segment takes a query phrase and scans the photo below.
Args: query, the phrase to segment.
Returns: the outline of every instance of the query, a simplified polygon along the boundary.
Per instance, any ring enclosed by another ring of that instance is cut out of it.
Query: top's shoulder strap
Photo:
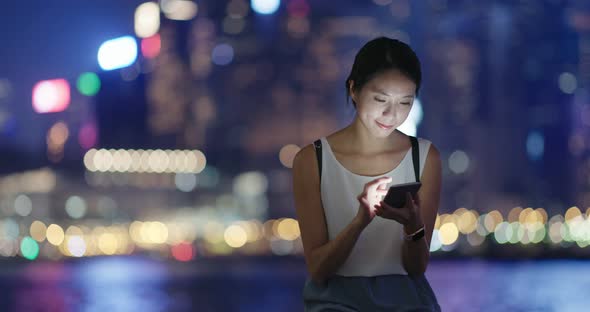
[[[318,165],[320,181],[321,181],[322,167],[322,147],[321,140],[319,139],[315,141],[314,144],[316,155]]]
[[[419,147],[418,140],[417,138],[413,136],[409,136],[410,139],[412,144],[412,154],[413,164],[415,175],[416,182],[420,182],[419,167],[420,163],[419,162]]]

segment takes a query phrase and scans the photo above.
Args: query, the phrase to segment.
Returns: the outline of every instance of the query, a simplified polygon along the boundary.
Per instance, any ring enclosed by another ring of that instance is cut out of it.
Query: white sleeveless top
[[[356,197],[361,193],[366,183],[383,176],[390,176],[392,180],[391,185],[411,182],[415,182],[415,177],[411,147],[398,166],[391,171],[382,175],[373,177],[354,174],[339,163],[334,155],[326,138],[322,136],[322,162],[321,185],[321,196],[330,240],[334,239],[352,220],[357,214],[359,203]],[[346,276],[372,276],[394,274],[407,275],[402,263],[403,226],[396,221],[376,216],[360,235],[348,258],[336,272],[337,275]],[[422,176],[423,169],[431,142],[418,137],[419,149],[420,176]]]

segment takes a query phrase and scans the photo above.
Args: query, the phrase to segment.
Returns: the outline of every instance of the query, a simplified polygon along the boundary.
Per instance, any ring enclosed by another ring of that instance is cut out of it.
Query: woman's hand
[[[357,196],[357,199],[360,203],[356,218],[360,223],[364,226],[368,225],[372,220],[376,214],[375,206],[381,201],[386,194],[388,189],[387,184],[391,183],[392,179],[391,177],[382,177],[371,181],[366,184],[365,185],[362,193]]]
[[[407,192],[405,206],[403,207],[393,207],[382,201],[374,205],[376,215],[388,219],[394,220],[403,225],[407,234],[413,233],[423,226],[423,222],[421,218],[420,207],[420,200],[417,192],[414,198],[413,198],[410,192]]]

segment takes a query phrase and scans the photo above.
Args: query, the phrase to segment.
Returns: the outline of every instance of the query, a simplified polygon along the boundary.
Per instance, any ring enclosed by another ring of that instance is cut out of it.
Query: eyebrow
[[[385,92],[385,91],[378,89],[374,89],[373,91],[387,96],[391,96],[391,94]],[[404,96],[404,98],[412,98],[415,96],[411,95],[408,95]]]

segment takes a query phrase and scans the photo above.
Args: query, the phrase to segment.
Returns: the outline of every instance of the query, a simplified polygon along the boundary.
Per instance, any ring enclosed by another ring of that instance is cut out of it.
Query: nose
[[[392,115],[394,117],[396,116],[396,112],[395,105],[394,104],[387,106],[387,108],[383,111],[382,115],[385,116]]]

